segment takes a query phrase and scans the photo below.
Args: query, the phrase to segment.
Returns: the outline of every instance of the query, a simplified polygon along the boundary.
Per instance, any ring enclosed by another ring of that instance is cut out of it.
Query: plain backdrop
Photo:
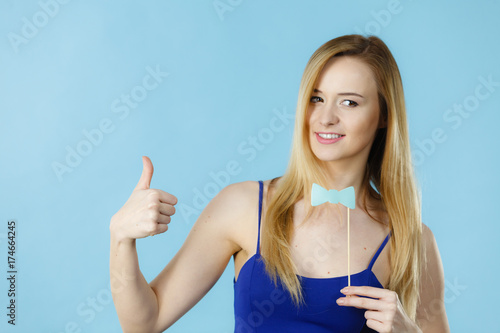
[[[354,33],[380,36],[393,52],[403,79],[413,155],[422,198],[423,220],[434,232],[442,257],[446,282],[446,308],[452,332],[500,332],[497,318],[490,315],[500,296],[496,283],[499,272],[499,224],[498,125],[500,121],[500,90],[499,1],[297,1],[230,0],[180,1],[24,1],[0,0],[0,154],[0,276],[7,276],[7,221],[16,220],[17,308],[16,327],[7,324],[8,280],[0,278],[0,332],[122,332],[109,292],[109,219],[124,204],[139,179],[142,168],[141,155],[150,156],[156,169],[151,186],[172,193],[179,198],[178,210],[166,234],[137,241],[141,269],[148,281],[154,278],[178,250],[207,201],[229,183],[282,176],[288,162],[299,82],[308,58],[321,44],[337,36]],[[175,324],[168,332],[231,332],[234,328],[233,301],[233,265],[232,261],[214,288],[191,311]]]

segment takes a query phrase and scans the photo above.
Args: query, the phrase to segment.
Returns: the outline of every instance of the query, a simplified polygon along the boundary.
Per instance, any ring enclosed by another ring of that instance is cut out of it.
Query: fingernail
[[[349,291],[348,288],[343,288],[340,292],[345,294],[346,293]]]
[[[345,300],[343,298],[339,298],[338,300],[337,298],[337,303],[340,304],[344,304]]]

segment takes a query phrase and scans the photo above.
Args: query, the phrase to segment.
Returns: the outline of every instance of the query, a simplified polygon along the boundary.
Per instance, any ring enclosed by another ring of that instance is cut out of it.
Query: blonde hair
[[[415,320],[417,303],[419,296],[419,282],[422,258],[421,247],[421,209],[420,196],[413,171],[402,82],[396,62],[388,48],[383,41],[374,36],[346,35],[328,41],[315,51],[305,68],[300,85],[291,155],[287,169],[278,183],[271,182],[272,193],[264,219],[262,234],[261,250],[268,273],[276,285],[278,278],[297,306],[303,303],[303,295],[297,271],[292,259],[289,244],[293,230],[293,218],[294,204],[302,198],[309,198],[313,181],[326,188],[327,174],[323,162],[314,155],[309,146],[309,129],[306,116],[310,98],[315,84],[324,66],[332,57],[347,56],[362,60],[371,68],[377,85],[381,117],[386,121],[387,127],[378,129],[368,159],[360,195],[364,210],[375,220],[379,221],[368,212],[367,197],[377,200],[388,213],[389,227],[392,232],[390,243],[390,262],[391,274],[387,288],[396,292],[408,316]],[[307,218],[313,209],[309,204]]]

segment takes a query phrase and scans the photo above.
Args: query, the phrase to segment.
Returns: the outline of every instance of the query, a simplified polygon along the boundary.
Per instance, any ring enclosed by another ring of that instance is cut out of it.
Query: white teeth
[[[333,139],[342,137],[343,135],[332,134],[328,134],[318,133],[319,136],[325,139]]]

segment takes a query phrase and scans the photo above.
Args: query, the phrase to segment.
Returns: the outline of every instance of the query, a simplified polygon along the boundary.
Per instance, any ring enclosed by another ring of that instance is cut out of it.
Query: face
[[[333,58],[328,61],[320,75],[309,102],[308,113],[309,137],[311,149],[317,158],[328,163],[336,163],[340,161],[346,161],[350,163],[358,163],[362,166],[366,165],[370,149],[375,137],[376,132],[380,125],[379,120],[380,111],[376,84],[371,69],[363,62],[357,58],[346,56],[342,56],[337,58]]]

